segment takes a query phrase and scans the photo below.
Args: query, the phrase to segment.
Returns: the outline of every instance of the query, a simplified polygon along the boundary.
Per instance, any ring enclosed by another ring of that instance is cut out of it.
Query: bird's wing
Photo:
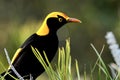
[[[34,38],[36,34],[34,34],[30,36],[23,44],[20,48],[18,48],[14,55],[12,59],[11,64],[13,64],[16,59],[21,55],[22,55],[21,51],[25,49],[29,44],[30,46],[30,43],[36,38]]]
[[[19,54],[22,50],[22,48],[21,48],[17,49],[17,50],[14,55],[12,59],[11,63],[12,65],[15,60],[20,54]]]

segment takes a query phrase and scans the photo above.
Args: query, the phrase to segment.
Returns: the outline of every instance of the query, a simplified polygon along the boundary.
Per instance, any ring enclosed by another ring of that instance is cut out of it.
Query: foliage
[[[113,77],[111,76],[107,66],[101,57],[102,54],[104,49],[104,45],[103,47],[100,52],[100,54],[94,46],[92,43],[91,46],[95,52],[98,57],[98,58],[94,66],[93,67],[92,69],[91,67],[91,74],[89,75],[92,75],[88,78],[87,79],[88,75],[86,73],[88,72],[84,71],[84,75],[82,76],[80,74],[79,69],[78,62],[79,61],[75,60],[75,68],[76,68],[73,74],[72,69],[72,62],[71,64],[72,58],[70,54],[70,40],[68,40],[70,39],[66,40],[66,46],[65,48],[61,47],[63,48],[59,48],[58,56],[58,60],[57,64],[53,64],[55,65],[55,68],[51,67],[54,66],[50,64],[52,63],[50,63],[45,52],[44,53],[45,61],[37,49],[32,47],[31,45],[31,47],[34,53],[34,54],[36,57],[40,62],[43,66],[45,70],[46,74],[47,73],[49,80],[97,80],[95,79],[94,79],[94,75],[95,67],[96,69],[98,65],[98,72],[97,77],[98,75],[98,80],[118,80],[119,78],[119,74],[115,77]],[[6,57],[9,57],[8,54],[8,53],[5,48]],[[4,76],[1,76],[1,79],[3,80],[4,78]],[[16,80],[14,77],[15,76],[10,75],[15,79]],[[13,67],[10,63],[8,64],[12,66],[10,67]],[[5,69],[3,65],[4,71],[5,70],[8,71]],[[8,63],[10,60],[8,58],[6,59],[9,60]],[[6,72],[6,74],[10,74],[7,72]],[[30,80],[33,78],[31,76]],[[4,65],[2,63],[0,64]],[[102,76],[104,75],[105,77]],[[81,78],[83,77],[83,79]]]
[[[54,69],[50,63],[48,59],[46,53],[45,55],[45,51],[44,53],[45,61],[37,49],[32,47],[32,49],[35,55],[40,62],[43,66],[49,78],[49,80],[74,80],[74,77],[71,71],[71,61],[70,48],[70,44],[69,40],[66,40],[66,48],[59,48],[58,62],[56,66],[56,67],[55,71]],[[76,66],[76,68],[77,80],[80,80],[80,76],[78,64],[77,60],[75,60]],[[44,62],[47,61],[47,63]],[[48,63],[48,67],[47,65]]]

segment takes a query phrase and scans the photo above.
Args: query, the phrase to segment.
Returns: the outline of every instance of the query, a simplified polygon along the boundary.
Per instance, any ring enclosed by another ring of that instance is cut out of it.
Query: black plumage
[[[70,18],[64,14],[60,12],[54,12],[50,14],[49,14],[45,20],[43,24],[40,28],[41,31],[39,31],[30,36],[23,44],[19,49],[20,49],[20,51],[14,54],[17,54],[17,56],[15,56],[12,62],[12,64],[20,75],[24,78],[28,78],[29,77],[30,73],[35,80],[40,74],[44,72],[44,69],[38,60],[35,56],[31,48],[32,45],[33,47],[38,49],[42,56],[43,56],[43,52],[44,50],[50,62],[52,60],[55,55],[56,51],[57,51],[59,42],[58,39],[57,34],[57,30],[65,24],[69,22],[79,22],[79,20],[71,18],[71,21]],[[9,68],[8,72],[15,77],[17,77],[14,72],[10,69]],[[6,80],[12,80],[11,76],[7,75],[5,77]],[[6,74],[5,73],[5,72],[1,74],[2,75]],[[41,28],[42,26],[42,30]],[[26,77],[27,75],[28,77]],[[68,19],[69,18],[69,21]],[[43,31],[44,30],[46,31]],[[42,34],[44,35],[41,35]]]

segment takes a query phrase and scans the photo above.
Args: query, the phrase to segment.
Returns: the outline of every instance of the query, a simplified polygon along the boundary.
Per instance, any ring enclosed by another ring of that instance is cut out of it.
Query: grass
[[[45,63],[45,59],[44,61],[43,58],[37,49],[32,47],[32,49],[35,55],[40,62],[43,66],[49,78],[49,80],[74,80],[74,76],[72,75],[71,66],[71,61],[70,48],[70,44],[69,40],[66,40],[66,48],[59,48],[58,62],[56,66],[56,70],[55,68],[54,70],[48,59],[46,54],[45,53],[44,51],[44,56],[47,62],[47,63]],[[77,80],[80,80],[80,75],[79,71],[78,62],[79,61],[75,60],[76,72]],[[48,64],[49,66],[46,65]]]
[[[98,78],[97,80],[115,80],[119,80],[120,74],[119,76],[119,71],[117,76],[113,78],[111,75],[111,74],[108,69],[108,66],[106,65],[101,57],[102,54],[104,49],[104,45],[100,52],[97,51],[93,44],[91,44],[91,46],[95,52],[95,53],[98,57],[98,59],[97,59],[95,64],[92,66],[91,67],[91,73],[89,79],[86,77],[88,77],[87,74],[86,69],[84,70],[83,75],[83,76],[80,75],[78,62],[75,58],[75,63],[74,67],[75,69],[73,74],[72,68],[73,64],[72,66],[72,56],[70,54],[70,39],[67,39],[66,41],[66,45],[65,49],[64,47],[59,48],[58,51],[59,49],[58,54],[58,60],[56,65],[55,63],[55,68],[53,68],[47,57],[46,53],[44,51],[44,54],[45,60],[44,60],[39,51],[35,48],[31,46],[32,49],[34,54],[39,61],[43,66],[45,70],[46,74],[47,72],[48,78],[50,80],[95,80],[97,79],[94,79],[94,73],[96,68],[98,68],[98,70],[97,74]],[[4,80],[3,77],[4,79],[4,76],[0,78],[2,79],[2,80]],[[5,67],[2,64],[3,68]],[[102,76],[104,75],[105,77]],[[9,74],[8,72],[7,74]]]
[[[75,70],[76,76],[77,77],[72,76],[75,74],[72,74],[71,68],[72,64],[71,66],[72,63],[71,62],[70,47],[70,40],[68,40],[70,39],[66,40],[66,46],[65,48],[61,47],[63,48],[59,48],[58,62],[56,68],[57,69],[53,69],[52,65],[50,63],[47,58],[46,54],[44,53],[45,58],[47,62],[48,63],[45,63],[42,57],[37,49],[32,47],[34,53],[37,58],[43,66],[44,67],[47,74],[49,78],[49,80],[83,80],[87,80],[87,74],[86,69],[84,70],[82,78],[83,76],[83,79],[82,79],[80,75],[78,62],[79,61],[75,60],[75,64],[76,72]],[[94,76],[95,68],[98,68],[98,80],[103,80],[101,79],[108,80],[118,80],[118,76],[117,76],[114,78],[112,78],[111,74],[108,69],[108,66],[106,65],[101,57],[102,54],[104,49],[104,45],[103,48],[102,47],[101,52],[98,52],[96,48],[95,48],[93,44],[91,44],[91,46],[95,52],[98,57],[98,60],[97,58],[96,62],[91,70],[91,72],[89,80],[95,80],[93,76]],[[49,66],[46,65],[49,64]],[[105,77],[102,76],[104,75]]]
[[[99,80],[102,80],[100,79],[101,77],[101,70],[103,72],[106,78],[105,80],[115,80],[113,79],[112,78],[109,71],[108,70],[106,65],[101,57],[101,55],[104,49],[104,45],[100,53],[97,51],[93,44],[91,44],[91,46],[95,52],[98,57],[98,60],[96,62],[92,71],[93,72],[97,64],[99,68],[98,70],[98,74]]]

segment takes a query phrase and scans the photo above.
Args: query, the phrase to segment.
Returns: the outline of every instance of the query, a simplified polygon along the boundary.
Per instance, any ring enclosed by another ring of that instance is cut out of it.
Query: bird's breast
[[[53,35],[49,36],[50,35],[46,36],[42,36],[36,39],[36,42],[35,40],[33,45],[35,45],[36,49],[37,48],[42,54],[44,50],[50,61],[51,61],[57,51],[58,47],[58,39],[57,35]],[[36,45],[37,45],[37,46],[36,47]],[[34,47],[35,46],[33,46],[33,47]]]

